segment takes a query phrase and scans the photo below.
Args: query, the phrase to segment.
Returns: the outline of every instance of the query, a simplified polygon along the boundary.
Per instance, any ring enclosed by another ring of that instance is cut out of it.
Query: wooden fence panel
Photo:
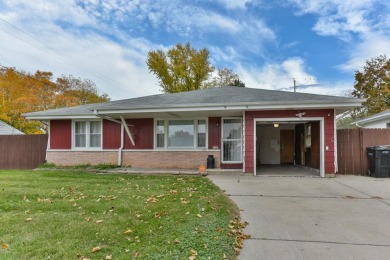
[[[368,161],[366,148],[370,146],[385,145],[390,145],[390,129],[366,129],[360,128],[358,129],[347,129],[337,130],[338,173],[340,174],[363,175],[367,175],[368,167]]]
[[[31,169],[35,168],[41,164],[45,162],[46,152],[48,139],[48,135],[0,135],[0,169]]]

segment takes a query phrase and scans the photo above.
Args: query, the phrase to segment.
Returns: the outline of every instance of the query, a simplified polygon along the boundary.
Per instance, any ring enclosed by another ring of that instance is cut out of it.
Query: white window
[[[155,120],[155,148],[184,149],[194,149],[199,148],[204,149],[207,145],[207,121],[204,119],[166,119],[168,120],[160,119]]]
[[[242,161],[242,118],[224,118],[222,126],[222,162],[233,163],[241,163]]]
[[[102,122],[100,121],[74,121],[74,147],[77,148],[101,148],[102,138]]]

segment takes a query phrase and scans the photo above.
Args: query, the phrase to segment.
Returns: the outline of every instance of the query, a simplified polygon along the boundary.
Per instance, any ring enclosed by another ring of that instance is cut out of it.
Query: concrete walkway
[[[251,239],[246,240],[245,246],[240,255],[239,259],[390,259],[390,179],[377,179],[368,177],[352,176],[338,176],[334,178],[302,177],[280,177],[274,176],[260,177],[228,174],[224,175],[209,175],[208,177],[225,192],[242,210],[241,215],[242,221],[248,221],[249,225],[245,228],[245,233],[251,235]]]

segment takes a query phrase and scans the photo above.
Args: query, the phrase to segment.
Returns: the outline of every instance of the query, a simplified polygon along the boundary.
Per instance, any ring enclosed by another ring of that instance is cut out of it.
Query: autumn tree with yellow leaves
[[[109,101],[110,99],[107,94],[100,95],[95,84],[91,81],[64,75],[54,80],[52,72],[41,71],[37,70],[34,75],[11,67],[0,67],[0,120],[1,120],[27,134],[36,134],[45,132],[45,126],[41,123],[37,121],[30,121],[25,119],[21,114],[31,112],[94,103]]]

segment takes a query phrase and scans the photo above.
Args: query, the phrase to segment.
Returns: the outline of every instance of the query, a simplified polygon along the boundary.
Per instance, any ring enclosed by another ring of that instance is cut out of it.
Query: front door
[[[280,130],[280,163],[283,164],[290,164],[294,163],[294,149],[295,151],[294,144],[294,130]]]

